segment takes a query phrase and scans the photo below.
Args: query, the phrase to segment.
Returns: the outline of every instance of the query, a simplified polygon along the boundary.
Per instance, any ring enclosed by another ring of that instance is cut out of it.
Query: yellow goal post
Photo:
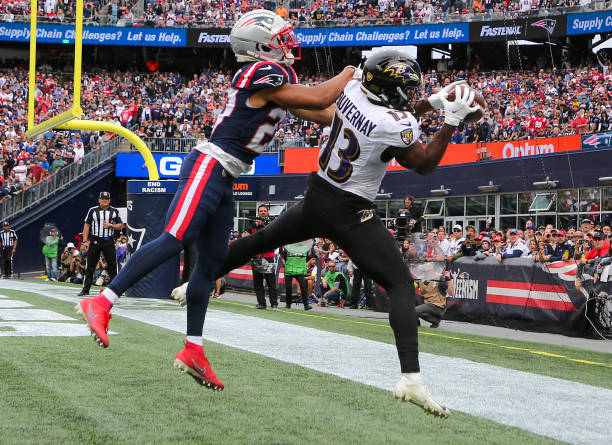
[[[37,20],[38,0],[31,0],[30,24],[29,78],[28,91],[28,129],[24,135],[30,139],[53,129],[68,130],[83,130],[112,132],[123,137],[136,147],[144,159],[148,172],[150,180],[159,180],[158,170],[153,157],[145,142],[134,133],[126,128],[113,122],[82,120],[78,119],[84,114],[81,105],[82,50],[83,22],[83,0],[76,0],[75,44],[73,95],[73,105],[71,109],[37,124],[34,123],[35,111],[36,69]]]

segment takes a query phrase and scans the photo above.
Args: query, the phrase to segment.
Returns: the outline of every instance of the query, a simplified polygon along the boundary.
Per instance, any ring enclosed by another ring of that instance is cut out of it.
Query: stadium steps
[[[135,148],[133,149],[131,144],[128,140],[124,139],[123,139],[121,143],[117,146],[116,151],[119,152],[131,152],[135,150]]]

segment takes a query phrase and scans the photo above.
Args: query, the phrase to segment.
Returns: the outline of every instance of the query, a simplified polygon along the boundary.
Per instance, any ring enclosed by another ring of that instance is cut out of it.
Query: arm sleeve
[[[237,72],[232,81],[232,87],[242,90],[252,91],[254,92],[264,88],[279,87],[287,83],[294,83],[294,76],[286,69],[280,65],[273,62],[258,62],[246,66]]]
[[[115,209],[114,216],[114,223],[121,223],[124,221],[122,221],[119,213],[117,209]]]

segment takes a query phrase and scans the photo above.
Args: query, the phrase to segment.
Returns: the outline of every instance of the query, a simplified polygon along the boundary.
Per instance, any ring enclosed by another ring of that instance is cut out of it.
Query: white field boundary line
[[[453,409],[544,436],[575,444],[607,444],[612,434],[610,411],[612,404],[612,390],[530,373],[479,363],[464,359],[420,353],[422,372],[442,402]],[[351,336],[223,311],[213,310],[208,312],[204,339],[386,390],[391,390],[399,375],[397,353],[393,345]],[[184,333],[186,314],[181,310],[141,310],[132,302],[126,308],[116,307],[113,314],[180,333]],[[68,295],[74,293],[74,288],[63,289],[43,284],[21,283],[14,289],[32,292],[69,302],[77,302],[79,298]],[[2,287],[9,288],[10,283],[2,283]],[[119,336],[112,341],[121,341]]]

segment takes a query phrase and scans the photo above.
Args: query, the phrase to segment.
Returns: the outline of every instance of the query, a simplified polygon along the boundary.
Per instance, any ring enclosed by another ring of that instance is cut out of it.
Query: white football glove
[[[466,84],[466,80],[459,80],[461,81],[456,81],[446,86],[436,93],[429,96],[427,100],[428,100],[431,106],[435,109],[439,109],[443,108],[443,103],[442,98],[447,98],[450,93],[458,86],[461,85]]]
[[[469,105],[473,103],[475,95],[475,91],[469,88],[462,89],[459,85],[455,90],[455,100],[451,103],[444,96],[442,99],[445,117],[444,121],[446,124],[457,127],[467,115],[479,109],[479,105],[477,104],[471,107]]]
[[[352,79],[355,80],[361,81],[363,72],[362,65],[361,63],[359,66],[355,68],[355,71],[353,75]]]

